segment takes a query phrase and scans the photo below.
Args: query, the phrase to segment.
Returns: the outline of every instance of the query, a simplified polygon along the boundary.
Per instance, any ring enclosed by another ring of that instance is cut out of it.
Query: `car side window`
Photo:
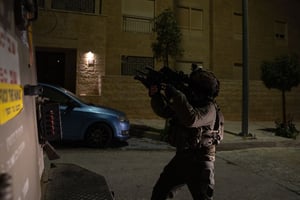
[[[71,99],[69,97],[62,93],[54,89],[46,87],[43,87],[43,96],[48,99],[49,99],[49,101],[56,103],[58,103],[63,106],[67,106],[69,104],[67,103],[71,101]]]

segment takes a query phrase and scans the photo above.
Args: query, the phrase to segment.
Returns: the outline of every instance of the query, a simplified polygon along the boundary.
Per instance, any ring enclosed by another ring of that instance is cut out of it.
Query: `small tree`
[[[182,35],[173,12],[169,9],[166,9],[159,15],[155,18],[155,24],[154,31],[155,31],[157,35],[156,42],[152,43],[152,49],[155,59],[163,62],[164,67],[168,67],[169,65],[169,56],[172,58],[176,59],[177,56],[181,56],[183,52],[182,48],[180,46]],[[168,125],[170,123],[166,119],[164,131],[161,134],[161,139],[164,141],[168,140],[167,139]]]
[[[265,85],[268,89],[274,88],[280,90],[282,95],[282,124],[277,122],[277,125],[284,129],[285,129],[294,124],[288,124],[286,117],[286,95],[285,97],[286,92],[291,90],[294,87],[298,86],[300,82],[300,66],[298,62],[298,57],[294,54],[292,55],[287,55],[276,57],[274,61],[264,61],[261,66],[261,78]]]
[[[154,54],[154,57],[158,60],[162,60],[164,65],[164,66],[168,66],[169,62],[169,56],[173,58],[175,58],[182,55],[183,51],[180,47],[180,46],[182,35],[179,28],[178,27],[174,14],[170,9],[167,9],[155,18],[155,26],[154,30],[157,34],[156,42],[152,43],[152,50]]]

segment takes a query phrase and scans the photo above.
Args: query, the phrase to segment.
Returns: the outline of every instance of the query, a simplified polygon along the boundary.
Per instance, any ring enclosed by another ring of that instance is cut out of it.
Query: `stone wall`
[[[99,15],[77,13],[73,12],[68,12],[48,10],[40,10],[38,20],[33,23],[33,38],[35,47],[41,47],[45,49],[59,49],[59,48],[76,50],[76,66],[70,66],[72,67],[76,67],[76,94],[99,95],[98,85],[101,84],[100,77],[105,74],[106,50],[106,21],[107,17]],[[93,64],[87,64],[87,53],[89,52],[94,53]],[[66,72],[65,82],[69,81],[68,76],[71,75]]]
[[[130,119],[142,118],[151,119],[159,118],[151,111],[150,103],[146,88],[139,82],[135,80],[130,76],[105,76],[102,80],[102,91],[101,96],[89,96],[81,97],[92,102],[119,109],[125,111]],[[270,90],[265,87],[261,81],[250,81],[249,86],[249,121],[274,121],[277,119],[281,119],[282,114],[281,97],[280,91],[273,89]],[[221,80],[221,90],[220,95],[216,98],[225,116],[226,120],[242,120],[242,81],[226,80]],[[300,91],[300,86],[287,93],[287,114],[293,114],[294,120],[296,121],[300,121],[300,107],[298,102],[300,102],[300,96],[298,95]]]

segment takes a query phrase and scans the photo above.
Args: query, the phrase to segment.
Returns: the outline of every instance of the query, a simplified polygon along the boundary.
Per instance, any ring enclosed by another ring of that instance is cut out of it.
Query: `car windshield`
[[[64,89],[65,93],[69,95],[70,96],[71,96],[75,99],[76,99],[81,102],[86,103],[84,101],[80,99],[77,95],[66,89]]]
[[[78,101],[82,103],[90,105],[95,105],[92,103],[88,102],[81,99],[75,94],[68,90],[63,88],[65,90],[65,94],[66,93],[71,96]]]
[[[79,102],[84,103],[86,103],[85,102],[78,98],[75,94],[70,91],[67,90],[63,88],[61,89],[64,90],[64,93],[56,89],[45,86],[43,88],[43,96],[49,99],[50,101],[58,103],[61,105],[66,106],[71,102],[74,102],[74,99]]]

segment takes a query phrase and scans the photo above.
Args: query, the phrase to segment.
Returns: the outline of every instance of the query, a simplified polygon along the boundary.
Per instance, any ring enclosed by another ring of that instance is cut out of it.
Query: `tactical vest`
[[[224,118],[222,113],[216,104],[215,106],[216,110],[216,117],[213,130],[211,130],[209,126],[195,127],[192,128],[181,125],[176,120],[172,119],[168,121],[169,125],[168,126],[168,140],[171,145],[177,148],[177,150],[192,149],[210,148],[210,146],[216,145],[220,143],[224,136]]]

